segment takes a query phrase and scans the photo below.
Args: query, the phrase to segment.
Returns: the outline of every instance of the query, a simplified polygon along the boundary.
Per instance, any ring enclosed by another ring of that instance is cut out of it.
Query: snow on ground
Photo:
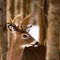
[[[39,26],[37,25],[33,25],[30,30],[29,33],[34,39],[38,41],[39,39]]]

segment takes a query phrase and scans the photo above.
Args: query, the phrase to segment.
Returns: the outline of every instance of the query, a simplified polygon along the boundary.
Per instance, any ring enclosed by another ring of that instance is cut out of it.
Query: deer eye
[[[26,36],[28,35],[23,35],[24,38],[28,37]]]
[[[22,35],[23,39],[27,39],[29,36],[30,35],[24,34]]]

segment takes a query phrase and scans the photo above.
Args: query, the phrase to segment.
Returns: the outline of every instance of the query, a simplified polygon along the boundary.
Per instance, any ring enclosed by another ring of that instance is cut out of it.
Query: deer
[[[6,57],[6,60],[45,60],[45,54],[46,52],[45,51],[46,51],[46,47],[42,45],[39,44],[37,41],[25,30],[33,26],[29,26],[27,27],[28,24],[27,24],[28,18],[30,18],[32,16],[32,14],[27,15],[24,19],[21,18],[22,14],[17,15],[13,20],[12,18],[9,19],[11,20],[11,23],[8,23],[8,27],[12,34],[12,43],[11,43],[11,46],[10,49],[8,50],[8,52],[7,52],[7,57]],[[42,51],[40,52],[40,50]],[[26,55],[28,55],[27,57]],[[28,57],[30,57],[29,59]],[[36,56],[36,59],[35,59]],[[30,53],[28,54],[28,53]],[[29,54],[31,54],[29,55]],[[36,54],[38,54],[36,55]],[[34,55],[32,56],[32,55]],[[42,56],[40,57],[40,56]],[[35,55],[34,54],[35,54]],[[32,57],[33,57],[33,58]],[[28,59],[27,58],[28,58]]]

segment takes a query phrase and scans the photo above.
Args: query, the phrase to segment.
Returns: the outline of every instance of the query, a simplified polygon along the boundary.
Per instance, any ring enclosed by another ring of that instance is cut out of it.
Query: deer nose
[[[38,40],[37,42],[36,40],[31,43],[31,44],[33,47],[37,47],[39,45]]]
[[[27,34],[22,34],[22,38],[25,40],[27,40],[29,37],[29,35]]]

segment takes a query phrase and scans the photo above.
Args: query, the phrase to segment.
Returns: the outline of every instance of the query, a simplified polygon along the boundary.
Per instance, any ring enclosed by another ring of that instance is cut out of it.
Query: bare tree
[[[7,33],[6,24],[6,0],[0,0],[0,60],[6,60],[6,56],[7,48],[7,39],[6,36],[7,38],[7,34],[6,31]]]
[[[49,5],[48,12],[48,18],[47,16],[48,20],[48,24],[47,37],[47,49],[46,60],[59,60],[59,39],[60,25],[60,0],[50,0],[48,1]]]
[[[7,22],[7,23],[10,22],[11,10],[11,0],[7,0],[7,5],[6,9],[7,8],[6,13],[7,15],[6,14]],[[8,45],[8,49],[10,46],[11,34],[9,30],[7,30],[7,35]]]
[[[39,6],[39,24],[40,28],[39,26],[40,30],[39,35],[40,33],[39,40],[40,42],[38,43],[43,44],[44,44],[45,37],[46,31],[45,27],[46,29],[45,25],[45,21],[44,12],[44,0],[39,0],[39,4],[38,2]]]

